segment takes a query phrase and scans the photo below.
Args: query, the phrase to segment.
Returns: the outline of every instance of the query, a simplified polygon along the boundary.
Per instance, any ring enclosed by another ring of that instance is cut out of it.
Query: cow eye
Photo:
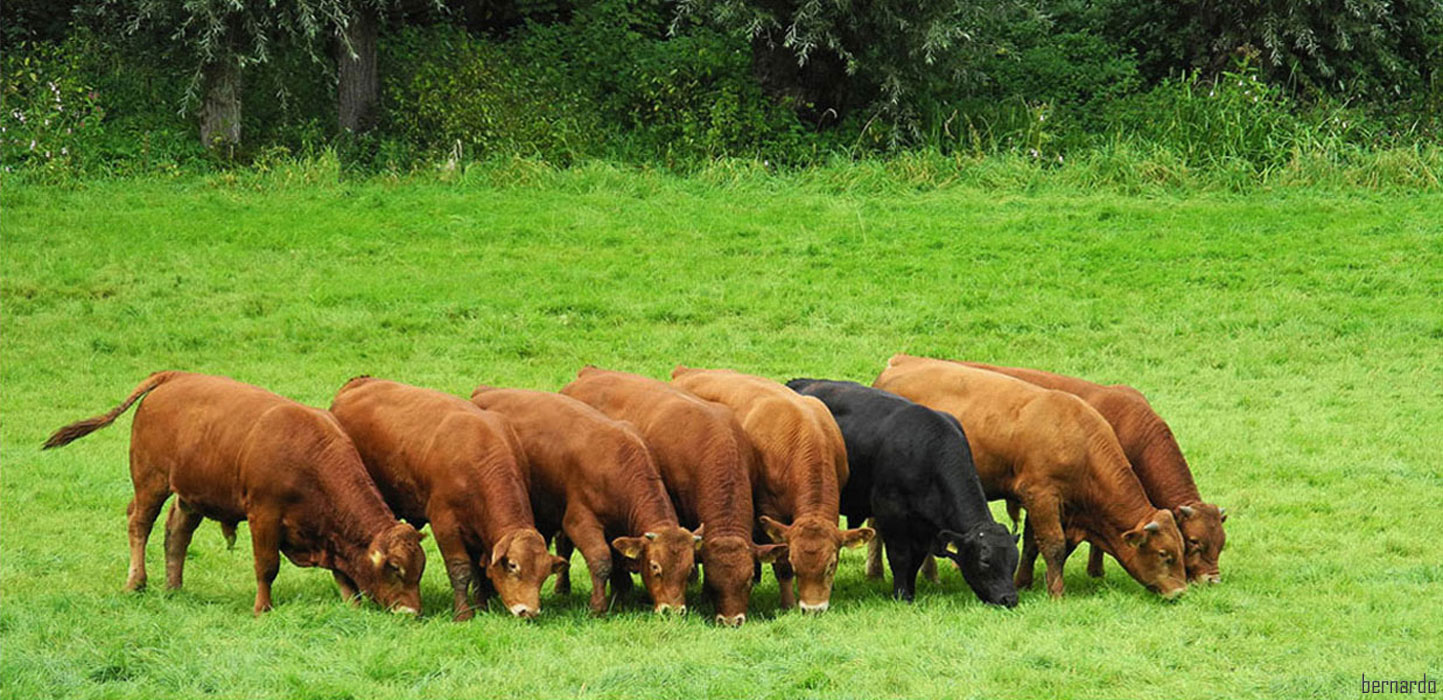
[[[662,567],[659,562],[653,560],[650,563],[650,567],[652,572],[657,575],[660,575],[662,571]]]
[[[507,559],[506,565],[507,571],[513,574],[519,574],[520,570],[520,567],[518,563]]]

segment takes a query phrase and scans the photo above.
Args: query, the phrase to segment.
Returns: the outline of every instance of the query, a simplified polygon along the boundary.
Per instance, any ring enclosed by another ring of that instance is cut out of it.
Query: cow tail
[[[149,392],[166,382],[177,377],[182,373],[171,371],[153,373],[145,380],[120,404],[105,414],[85,419],[59,428],[45,443],[41,449],[49,449],[62,446],[109,425],[137,401]]]

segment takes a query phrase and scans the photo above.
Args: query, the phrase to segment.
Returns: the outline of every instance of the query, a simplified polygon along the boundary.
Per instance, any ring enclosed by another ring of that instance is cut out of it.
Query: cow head
[[[840,529],[835,521],[813,517],[800,518],[789,526],[762,515],[760,522],[768,536],[775,542],[787,544],[787,560],[795,573],[799,606],[803,612],[824,612],[827,608],[841,548],[863,546],[876,534],[872,528]]]
[[[1177,522],[1184,541],[1185,566],[1190,582],[1221,583],[1221,578],[1218,560],[1225,543],[1223,524],[1227,517],[1226,511],[1215,505],[1200,502],[1181,506],[1174,510]]]
[[[1129,573],[1139,582],[1152,591],[1170,599],[1186,591],[1187,583],[1183,557],[1182,537],[1171,512],[1167,510],[1156,510],[1151,517],[1140,522],[1136,527],[1121,534],[1121,544],[1113,554]]]
[[[648,531],[642,537],[621,537],[613,540],[612,545],[622,556],[637,562],[645,585],[654,603],[656,613],[675,612],[682,615],[686,613],[685,588],[694,566],[695,552],[701,546],[703,528],[699,528],[695,534],[681,527],[671,526]]]
[[[786,545],[756,545],[747,537],[731,535],[704,539],[699,553],[704,569],[704,585],[716,608],[716,620],[718,624],[736,627],[744,623],[753,581],[753,573],[757,563],[773,563],[786,552]]]
[[[507,610],[517,617],[532,619],[540,614],[540,589],[546,578],[566,569],[567,561],[548,552],[545,540],[536,530],[527,528],[506,534],[492,547],[490,560],[485,573]]]
[[[361,565],[366,574],[354,577],[365,592],[384,608],[397,613],[420,615],[421,607],[419,584],[425,565],[425,557],[420,543],[425,536],[409,524],[398,523],[374,537],[367,548],[367,561]]]
[[[932,555],[952,559],[961,571],[965,579],[979,599],[986,603],[1011,607],[1017,604],[1018,596],[1013,577],[1018,562],[1017,537],[1000,524],[990,521],[963,535],[949,530],[940,531],[934,541]]]

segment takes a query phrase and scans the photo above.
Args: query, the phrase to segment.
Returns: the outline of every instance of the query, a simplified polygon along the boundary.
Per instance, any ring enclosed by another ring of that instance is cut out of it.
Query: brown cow
[[[565,561],[548,553],[545,539],[536,530],[529,500],[529,474],[519,442],[502,417],[449,394],[367,377],[357,377],[341,388],[330,409],[355,443],[368,471],[388,503],[399,516],[418,528],[430,523],[453,588],[455,620],[467,620],[474,615],[468,596],[474,586],[483,605],[493,589],[511,614],[530,619],[540,614],[540,586],[549,575],[564,569]]]
[[[969,366],[1005,374],[1045,388],[1077,395],[1098,411],[1111,425],[1129,461],[1153,504],[1173,510],[1185,542],[1185,565],[1190,581],[1220,582],[1219,555],[1225,544],[1224,522],[1227,512],[1213,504],[1203,502],[1187,463],[1169,426],[1152,408],[1141,392],[1127,385],[1101,385],[1080,379],[1037,370],[996,366],[978,363],[961,363]],[[1094,576],[1102,576],[1102,549],[1093,546],[1087,571]]]
[[[647,444],[633,427],[611,419],[585,403],[560,394],[527,390],[483,388],[477,387],[471,399],[478,406],[504,415],[520,440],[531,469],[532,483],[531,498],[538,528],[548,539],[560,532],[583,553],[592,578],[591,611],[599,615],[607,610],[605,584],[610,578],[614,594],[631,588],[631,573],[624,564],[613,566],[612,547],[625,558],[643,563],[642,578],[658,612],[686,613],[685,589],[703,533],[681,528]],[[556,593],[569,593],[569,578],[564,574],[557,579]]]
[[[828,408],[817,398],[800,395],[772,380],[728,370],[707,370],[678,366],[672,373],[672,383],[704,399],[731,407],[761,459],[753,492],[760,523],[770,539],[788,544],[787,557],[772,564],[780,587],[780,606],[789,609],[799,596],[803,612],[826,611],[841,547],[860,547],[874,536],[872,528],[839,529],[839,491],[849,477],[844,440]],[[797,592],[792,590],[795,575]]]
[[[1110,427],[1097,411],[1072,394],[1044,389],[1010,377],[941,360],[895,355],[873,385],[953,415],[963,424],[984,489],[990,499],[1004,498],[1027,509],[1029,531],[1017,580],[1018,588],[1030,587],[1032,580],[1027,548],[1038,548],[1045,560],[1048,590],[1055,598],[1063,593],[1063,564],[1073,545],[1085,538],[1112,554],[1134,578],[1150,590],[1171,599],[1186,590],[1181,537],[1171,511],[1152,507]]]
[[[751,537],[754,529],[751,483],[755,462],[754,450],[730,409],[655,379],[587,366],[560,392],[589,404],[613,418],[635,424],[651,449],[683,526],[696,529],[705,524],[703,544],[699,552],[704,570],[704,585],[714,599],[718,623],[737,627],[744,622],[753,579],[753,571],[758,562],[773,562],[785,552],[785,545],[755,545]]]
[[[317,566],[331,570],[343,595],[354,601],[358,589],[390,610],[420,615],[419,583],[425,563],[418,530],[397,520],[368,476],[352,442],[331,414],[227,378],[169,371],[152,374],[121,404],[107,413],[60,428],[45,444],[45,449],[61,446],[108,425],[144,395],[151,394],[137,410],[132,427],[130,466],[135,495],[128,508],[131,560],[126,590],[141,590],[146,584],[145,547],[155,520],[170,494],[178,494],[165,524],[167,587],[178,590],[192,534],[205,517],[218,520],[232,542],[236,523],[249,520],[258,590],[253,611],[258,615],[272,607],[271,590],[282,551],[296,566]]]

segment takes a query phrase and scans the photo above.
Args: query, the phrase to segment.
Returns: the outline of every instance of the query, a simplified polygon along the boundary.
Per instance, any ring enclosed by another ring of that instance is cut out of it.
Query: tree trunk
[[[242,73],[239,63],[232,58],[225,58],[205,66],[202,70],[204,96],[200,116],[200,137],[204,146],[213,149],[225,149],[231,153],[240,142],[242,105],[241,101]]]
[[[342,131],[362,133],[375,126],[379,89],[377,62],[378,19],[374,11],[364,7],[353,15],[337,40],[338,94],[339,125]]]

